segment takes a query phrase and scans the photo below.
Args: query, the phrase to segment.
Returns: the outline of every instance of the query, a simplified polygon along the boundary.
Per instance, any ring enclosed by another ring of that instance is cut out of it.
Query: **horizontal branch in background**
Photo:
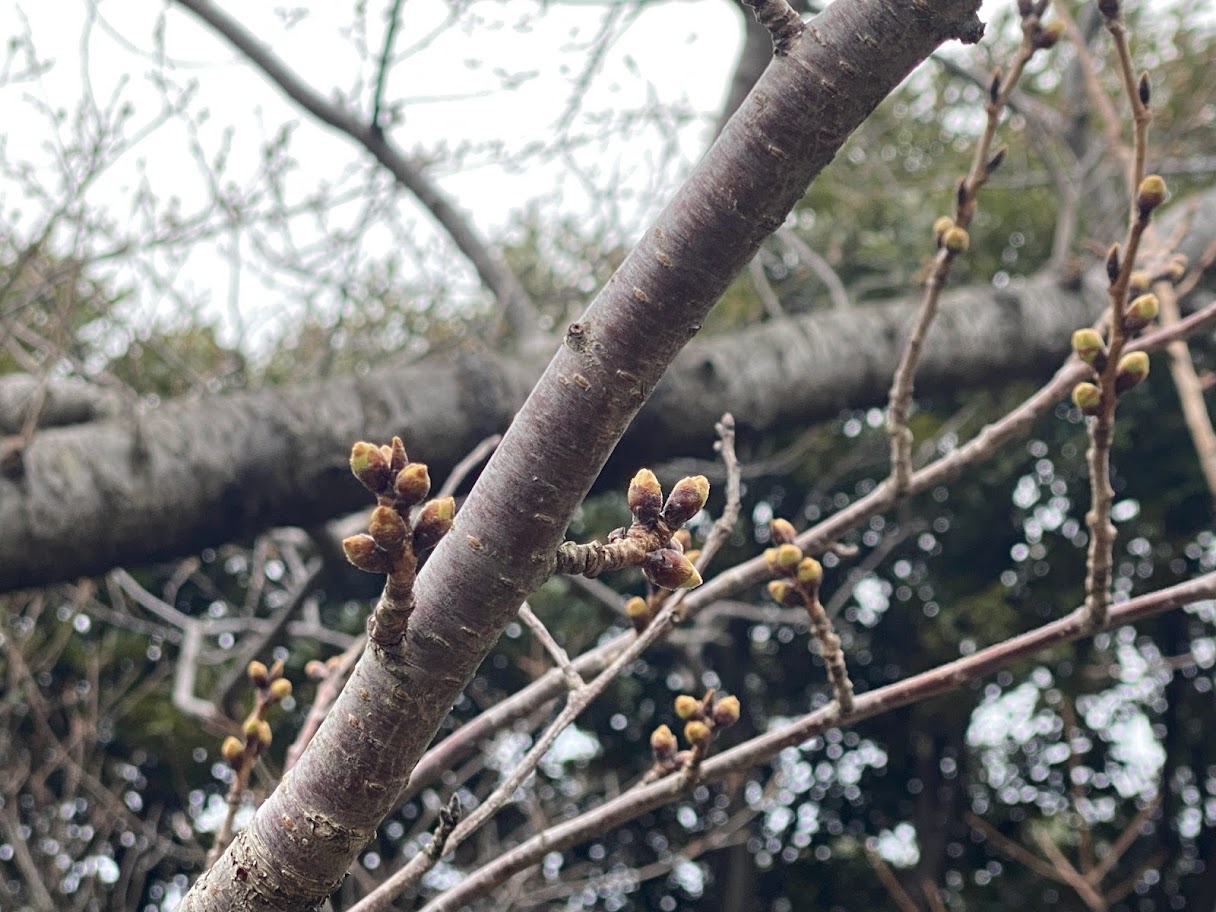
[[[544,359],[467,348],[357,377],[172,402],[143,413],[38,431],[23,452],[23,474],[0,478],[0,592],[105,572],[114,566],[172,559],[280,525],[313,525],[360,507],[363,499],[344,462],[351,440],[408,435],[417,454],[441,477],[479,440],[506,427],[544,366]],[[740,441],[834,417],[842,408],[881,404],[899,355],[899,342],[916,305],[900,301],[794,317],[695,342],[681,354],[619,445],[605,476],[611,484],[644,465],[683,455],[707,455],[714,423],[724,409],[738,415]],[[1041,381],[1067,353],[1072,330],[1091,321],[1105,303],[1101,287],[1071,293],[1044,274],[1011,291],[976,285],[947,294],[922,359],[917,388],[926,397],[1021,378]],[[1207,193],[1195,219],[1195,238],[1216,239],[1216,192]],[[0,378],[0,402],[8,385],[21,378]]]

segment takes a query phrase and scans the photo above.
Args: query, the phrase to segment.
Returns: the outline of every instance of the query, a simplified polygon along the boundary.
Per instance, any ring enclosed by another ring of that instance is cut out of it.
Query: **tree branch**
[[[295,102],[317,119],[347,136],[360,145],[388,170],[430,213],[474,267],[483,284],[494,294],[502,310],[503,317],[519,341],[534,341],[539,331],[535,308],[521,283],[498,254],[479,234],[467,217],[457,209],[438,186],[384,135],[381,126],[373,120],[365,123],[352,112],[324,98],[295,73],[265,45],[211,0],[175,0],[230,44]]]

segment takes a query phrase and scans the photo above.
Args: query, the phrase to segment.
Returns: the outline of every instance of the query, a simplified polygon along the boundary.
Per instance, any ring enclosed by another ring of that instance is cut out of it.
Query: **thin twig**
[[[1138,189],[1143,179],[1150,116],[1146,103],[1141,99],[1131,61],[1126,34],[1121,17],[1106,18],[1106,25],[1115,45],[1125,88],[1133,116],[1133,145],[1129,183],[1130,211],[1127,235],[1122,251],[1113,248],[1108,258],[1110,314],[1106,362],[1098,377],[1101,394],[1097,413],[1089,424],[1090,443],[1086,455],[1089,468],[1091,503],[1086,519],[1089,535],[1086,581],[1086,602],[1094,626],[1100,625],[1111,600],[1112,557],[1116,530],[1109,516],[1114,496],[1110,475],[1110,451],[1113,438],[1117,395],[1116,384],[1119,365],[1129,338],[1123,318],[1131,276],[1142,237],[1149,223],[1149,211],[1140,206]]]
[[[890,867],[873,846],[873,840],[869,840],[862,846],[867,861],[894,902],[904,912],[920,912],[919,907],[907,892],[892,871]]]
[[[515,874],[537,864],[549,852],[560,851],[614,828],[685,794],[686,786],[681,776],[671,776],[631,790],[576,817],[550,827],[468,875],[456,887],[427,904],[422,912],[441,912],[458,909],[488,894]],[[1093,634],[1084,605],[1063,618],[934,669],[860,695],[856,701],[853,723],[954,690],[1046,649]],[[787,747],[795,746],[837,724],[836,708],[830,705],[706,760],[700,770],[700,783],[710,783],[767,761]],[[1112,606],[1103,629],[1112,629],[1199,601],[1216,597],[1216,572]]]
[[[387,29],[378,65],[377,77],[374,91],[372,111],[370,121],[373,129],[383,131],[384,125],[381,120],[383,94],[387,80],[396,33],[399,28],[401,0],[395,0],[389,12]]]
[[[505,320],[520,341],[535,338],[539,333],[537,311],[521,283],[504,261],[481,237],[474,227],[437,186],[386,137],[376,124],[364,123],[350,111],[325,98],[308,85],[264,44],[210,0],[174,0],[181,6],[189,10],[230,44],[295,102],[319,120],[347,135],[372,155],[425,207],[475,268],[481,280],[497,299]]]
[[[558,644],[542,621],[538,618],[525,600],[520,607],[518,615],[553,659],[555,663],[564,675],[571,690],[577,690],[585,686],[585,682],[571,664],[566,651]]]
[[[968,244],[967,230],[973,217],[979,192],[1003,158],[1003,150],[993,153],[992,145],[1002,113],[1027,63],[1036,51],[1035,37],[1041,29],[1039,15],[1032,13],[1022,19],[1023,37],[1009,72],[1002,79],[999,70],[993,74],[985,107],[987,118],[984,132],[977,143],[969,172],[957,187],[954,216],[949,225],[937,234],[938,249],[926,284],[920,312],[903,351],[890,388],[887,421],[891,455],[890,485],[898,497],[907,494],[912,470],[912,450],[913,436],[908,424],[916,372],[925,341],[938,309],[941,294],[947,282],[955,260],[965,251]]]
[[[1216,434],[1205,402],[1203,384],[1197,374],[1187,341],[1178,339],[1167,346],[1171,376],[1178,394],[1185,423],[1192,440],[1209,493],[1216,503]],[[1160,303],[1160,319],[1163,326],[1172,326],[1182,318],[1174,286],[1166,280],[1155,283],[1154,290]]]

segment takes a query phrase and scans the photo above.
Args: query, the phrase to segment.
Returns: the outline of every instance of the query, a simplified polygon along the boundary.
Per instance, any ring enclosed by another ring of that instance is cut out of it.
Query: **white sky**
[[[473,217],[483,233],[501,229],[530,199],[558,212],[640,227],[703,149],[709,125],[723,98],[740,41],[739,15],[723,0],[654,4],[626,15],[589,2],[542,6],[529,0],[471,4],[453,27],[444,27],[449,5],[439,0],[407,0],[396,42],[398,52],[419,48],[393,68],[385,101],[401,104],[405,122],[391,133],[404,149],[427,154],[434,163],[429,172]],[[210,115],[197,129],[197,143],[208,160],[226,148],[227,179],[236,187],[255,182],[264,144],[285,125],[295,124],[290,150],[297,163],[285,184],[288,198],[297,201],[367,161],[351,142],[314,123],[189,14],[175,5],[151,0],[31,0],[0,2],[0,25],[8,35],[30,34],[39,59],[53,63],[40,78],[0,86],[0,117],[6,125],[5,152],[9,161],[29,163],[45,185],[56,185],[58,152],[44,110],[66,110],[62,143],[69,144],[73,112],[88,82],[102,107],[114,96],[130,102],[135,112],[127,133],[137,133],[162,107],[160,35],[174,92],[193,91],[189,111]],[[361,111],[369,111],[374,64],[360,54],[350,33],[351,4],[314,4],[288,28],[278,3],[229,4],[225,7],[327,98],[350,92]],[[130,217],[139,188],[188,215],[211,199],[204,175],[190,153],[191,132],[179,121],[158,127],[88,188],[86,202],[121,221]],[[232,296],[243,313],[291,305],[246,266],[235,275],[223,241],[195,252],[185,262],[159,261],[157,271],[235,333]],[[591,137],[567,157],[533,156],[524,170],[493,164],[504,155],[522,155],[532,146],[551,143],[586,57],[585,49],[603,27],[617,35],[569,131]],[[673,131],[676,156],[667,156],[658,130],[601,124],[610,112],[648,108],[701,114]],[[0,209],[9,223],[31,232],[48,208],[0,175]],[[388,0],[370,3],[367,43],[375,57],[381,46]],[[176,307],[163,294],[143,290],[137,324]],[[433,238],[431,222],[405,197],[400,208],[422,238]],[[589,188],[610,189],[613,212],[594,212]],[[448,149],[473,149],[461,171],[444,164]],[[394,243],[387,231],[369,238],[369,248]],[[303,220],[295,229],[305,239],[316,234]],[[354,205],[343,214],[350,221],[363,216]]]

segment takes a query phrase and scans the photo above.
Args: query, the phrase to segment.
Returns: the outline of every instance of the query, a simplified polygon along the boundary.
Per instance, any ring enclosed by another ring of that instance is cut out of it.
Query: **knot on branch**
[[[770,33],[773,43],[774,56],[785,56],[805,29],[805,25],[798,14],[786,0],[744,0],[756,18]]]

